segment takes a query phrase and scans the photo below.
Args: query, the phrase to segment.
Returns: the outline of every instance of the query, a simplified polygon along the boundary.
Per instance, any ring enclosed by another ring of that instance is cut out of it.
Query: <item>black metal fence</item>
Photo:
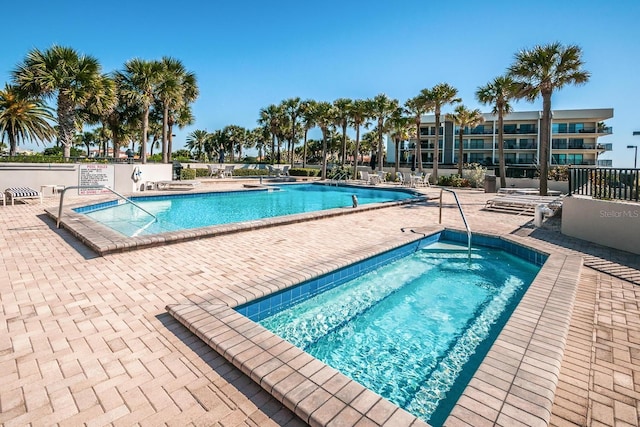
[[[602,168],[589,168],[571,167],[569,171],[569,194],[584,195],[599,199],[611,199],[635,201],[639,202],[640,184],[639,180],[640,174],[640,169]]]

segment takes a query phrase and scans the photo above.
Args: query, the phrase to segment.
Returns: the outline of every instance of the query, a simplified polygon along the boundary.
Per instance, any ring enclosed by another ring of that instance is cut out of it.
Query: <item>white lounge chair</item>
[[[550,196],[516,195],[503,195],[487,200],[484,209],[487,210],[507,212],[515,213],[519,215],[523,214],[528,215],[533,215],[535,211],[536,206],[543,205],[555,212],[562,207],[562,197]]]
[[[289,176],[289,171],[290,167],[289,165],[285,165],[282,169],[282,170],[281,174],[285,176]]]
[[[223,177],[232,177],[235,166],[233,165],[227,165],[229,166],[225,166],[223,173]]]
[[[396,172],[396,178],[400,185],[405,185],[405,182],[403,174],[400,172]]]
[[[160,181],[156,183],[157,190],[190,190],[194,188],[199,185],[200,185],[200,181],[189,180],[181,181]]]
[[[210,165],[207,165],[209,173],[209,177],[221,177],[222,175],[222,170],[217,166],[209,164]]]
[[[11,201],[11,205],[14,205],[15,200],[38,199],[42,204],[42,193],[36,190],[29,187],[12,187],[6,189],[4,193],[4,198]],[[2,202],[6,204],[5,200]]]

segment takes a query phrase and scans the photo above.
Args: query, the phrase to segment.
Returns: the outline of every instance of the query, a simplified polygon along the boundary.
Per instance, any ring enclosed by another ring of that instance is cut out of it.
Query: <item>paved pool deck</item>
[[[58,196],[13,206],[0,207],[0,374],[0,424],[7,426],[37,425],[88,426],[116,425],[297,426],[305,422],[168,313],[167,305],[201,304],[213,293],[228,293],[240,286],[260,296],[269,291],[269,284],[324,271],[337,264],[400,245],[416,237],[402,230],[438,227],[437,202],[381,209],[224,235],[99,257],[69,232],[58,229],[43,210],[57,207]],[[557,221],[548,221],[540,230],[531,226],[531,217],[482,211],[489,194],[464,189],[458,193],[472,230],[504,236],[550,252],[582,259],[574,304],[566,307],[569,324],[548,424],[562,426],[639,425],[640,369],[640,257],[560,235]],[[459,404],[459,417],[450,418],[449,425],[518,425],[506,419],[491,420],[491,402],[469,398]],[[394,409],[373,396],[362,396],[362,410],[350,414],[351,425],[393,425]],[[445,194],[442,227],[462,228],[462,222],[450,195]],[[232,180],[203,182],[214,189],[234,189],[242,185]],[[529,399],[518,403],[523,412],[540,397],[532,380]],[[327,425],[339,424],[326,410]],[[336,383],[336,394],[350,392]],[[438,196],[438,189],[420,190]],[[87,200],[69,196],[69,203]],[[484,388],[481,377],[475,385]]]

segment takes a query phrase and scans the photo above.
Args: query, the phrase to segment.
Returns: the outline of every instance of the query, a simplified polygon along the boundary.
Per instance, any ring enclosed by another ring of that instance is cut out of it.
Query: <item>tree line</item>
[[[183,127],[194,123],[191,105],[199,95],[195,74],[186,70],[179,60],[167,57],[154,61],[133,59],[125,63],[123,70],[104,75],[96,58],[80,54],[70,47],[54,46],[44,51],[33,49],[12,73],[13,81],[0,91],[0,134],[9,140],[11,156],[20,140],[57,140],[64,148],[64,157],[68,159],[70,148],[78,138],[98,142],[106,156],[108,140],[112,143],[114,153],[118,153],[121,145],[133,141],[139,141],[142,163],[146,162],[148,139],[153,136],[152,147],[160,140],[163,162],[171,161],[173,126]],[[431,112],[435,115],[435,142],[433,146],[432,177],[438,180],[439,136],[443,108],[452,105],[454,110],[444,116],[459,128],[458,170],[461,175],[464,128],[471,129],[484,121],[481,112],[464,106],[456,88],[445,82],[424,89],[401,105],[399,101],[381,93],[370,99],[339,98],[332,102],[289,98],[261,109],[258,114],[257,127],[250,130],[234,124],[212,133],[199,129],[187,135],[187,148],[197,157],[242,156],[243,149],[258,148],[259,157],[280,163],[283,159],[292,164],[296,155],[305,167],[310,154],[322,163],[322,178],[326,178],[328,150],[337,142],[338,157],[343,166],[351,159],[355,172],[363,147],[375,153],[378,169],[383,167],[383,135],[390,135],[398,152],[400,142],[414,138],[420,142],[421,117]],[[519,51],[504,74],[477,88],[475,96],[480,103],[491,107],[498,120],[498,151],[501,185],[505,187],[503,117],[512,111],[511,102],[518,99],[534,100],[541,96],[543,104],[540,132],[540,193],[546,194],[550,143],[551,97],[553,92],[569,84],[585,84],[591,75],[583,69],[582,51],[579,46],[556,42]],[[414,154],[419,172],[423,169],[422,144],[417,143]],[[307,138],[309,130],[318,127],[323,138],[319,145]],[[44,101],[56,98],[56,118]],[[90,136],[81,132],[85,124],[97,126]],[[361,130],[370,126],[374,129],[361,142]],[[355,141],[349,141],[347,128],[355,129]]]

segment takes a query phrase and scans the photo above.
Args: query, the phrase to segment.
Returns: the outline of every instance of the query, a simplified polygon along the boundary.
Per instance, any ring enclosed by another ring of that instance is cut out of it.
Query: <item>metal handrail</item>
[[[60,228],[60,223],[61,221],[64,196],[67,190],[72,189],[105,189],[116,195],[127,202],[130,203],[141,210],[154,218],[153,222],[157,222],[157,217],[153,214],[142,207],[128,198],[107,186],[101,185],[92,185],[90,186],[69,186],[64,188],[61,193],[59,207],[57,222],[57,228]]]
[[[443,191],[447,191],[453,194],[467,232],[468,242],[468,256],[471,260],[471,242],[472,234],[464,213],[458,198],[456,192],[452,190],[444,188],[441,188],[440,196],[439,211],[439,223],[443,222],[442,221],[442,197]]]

